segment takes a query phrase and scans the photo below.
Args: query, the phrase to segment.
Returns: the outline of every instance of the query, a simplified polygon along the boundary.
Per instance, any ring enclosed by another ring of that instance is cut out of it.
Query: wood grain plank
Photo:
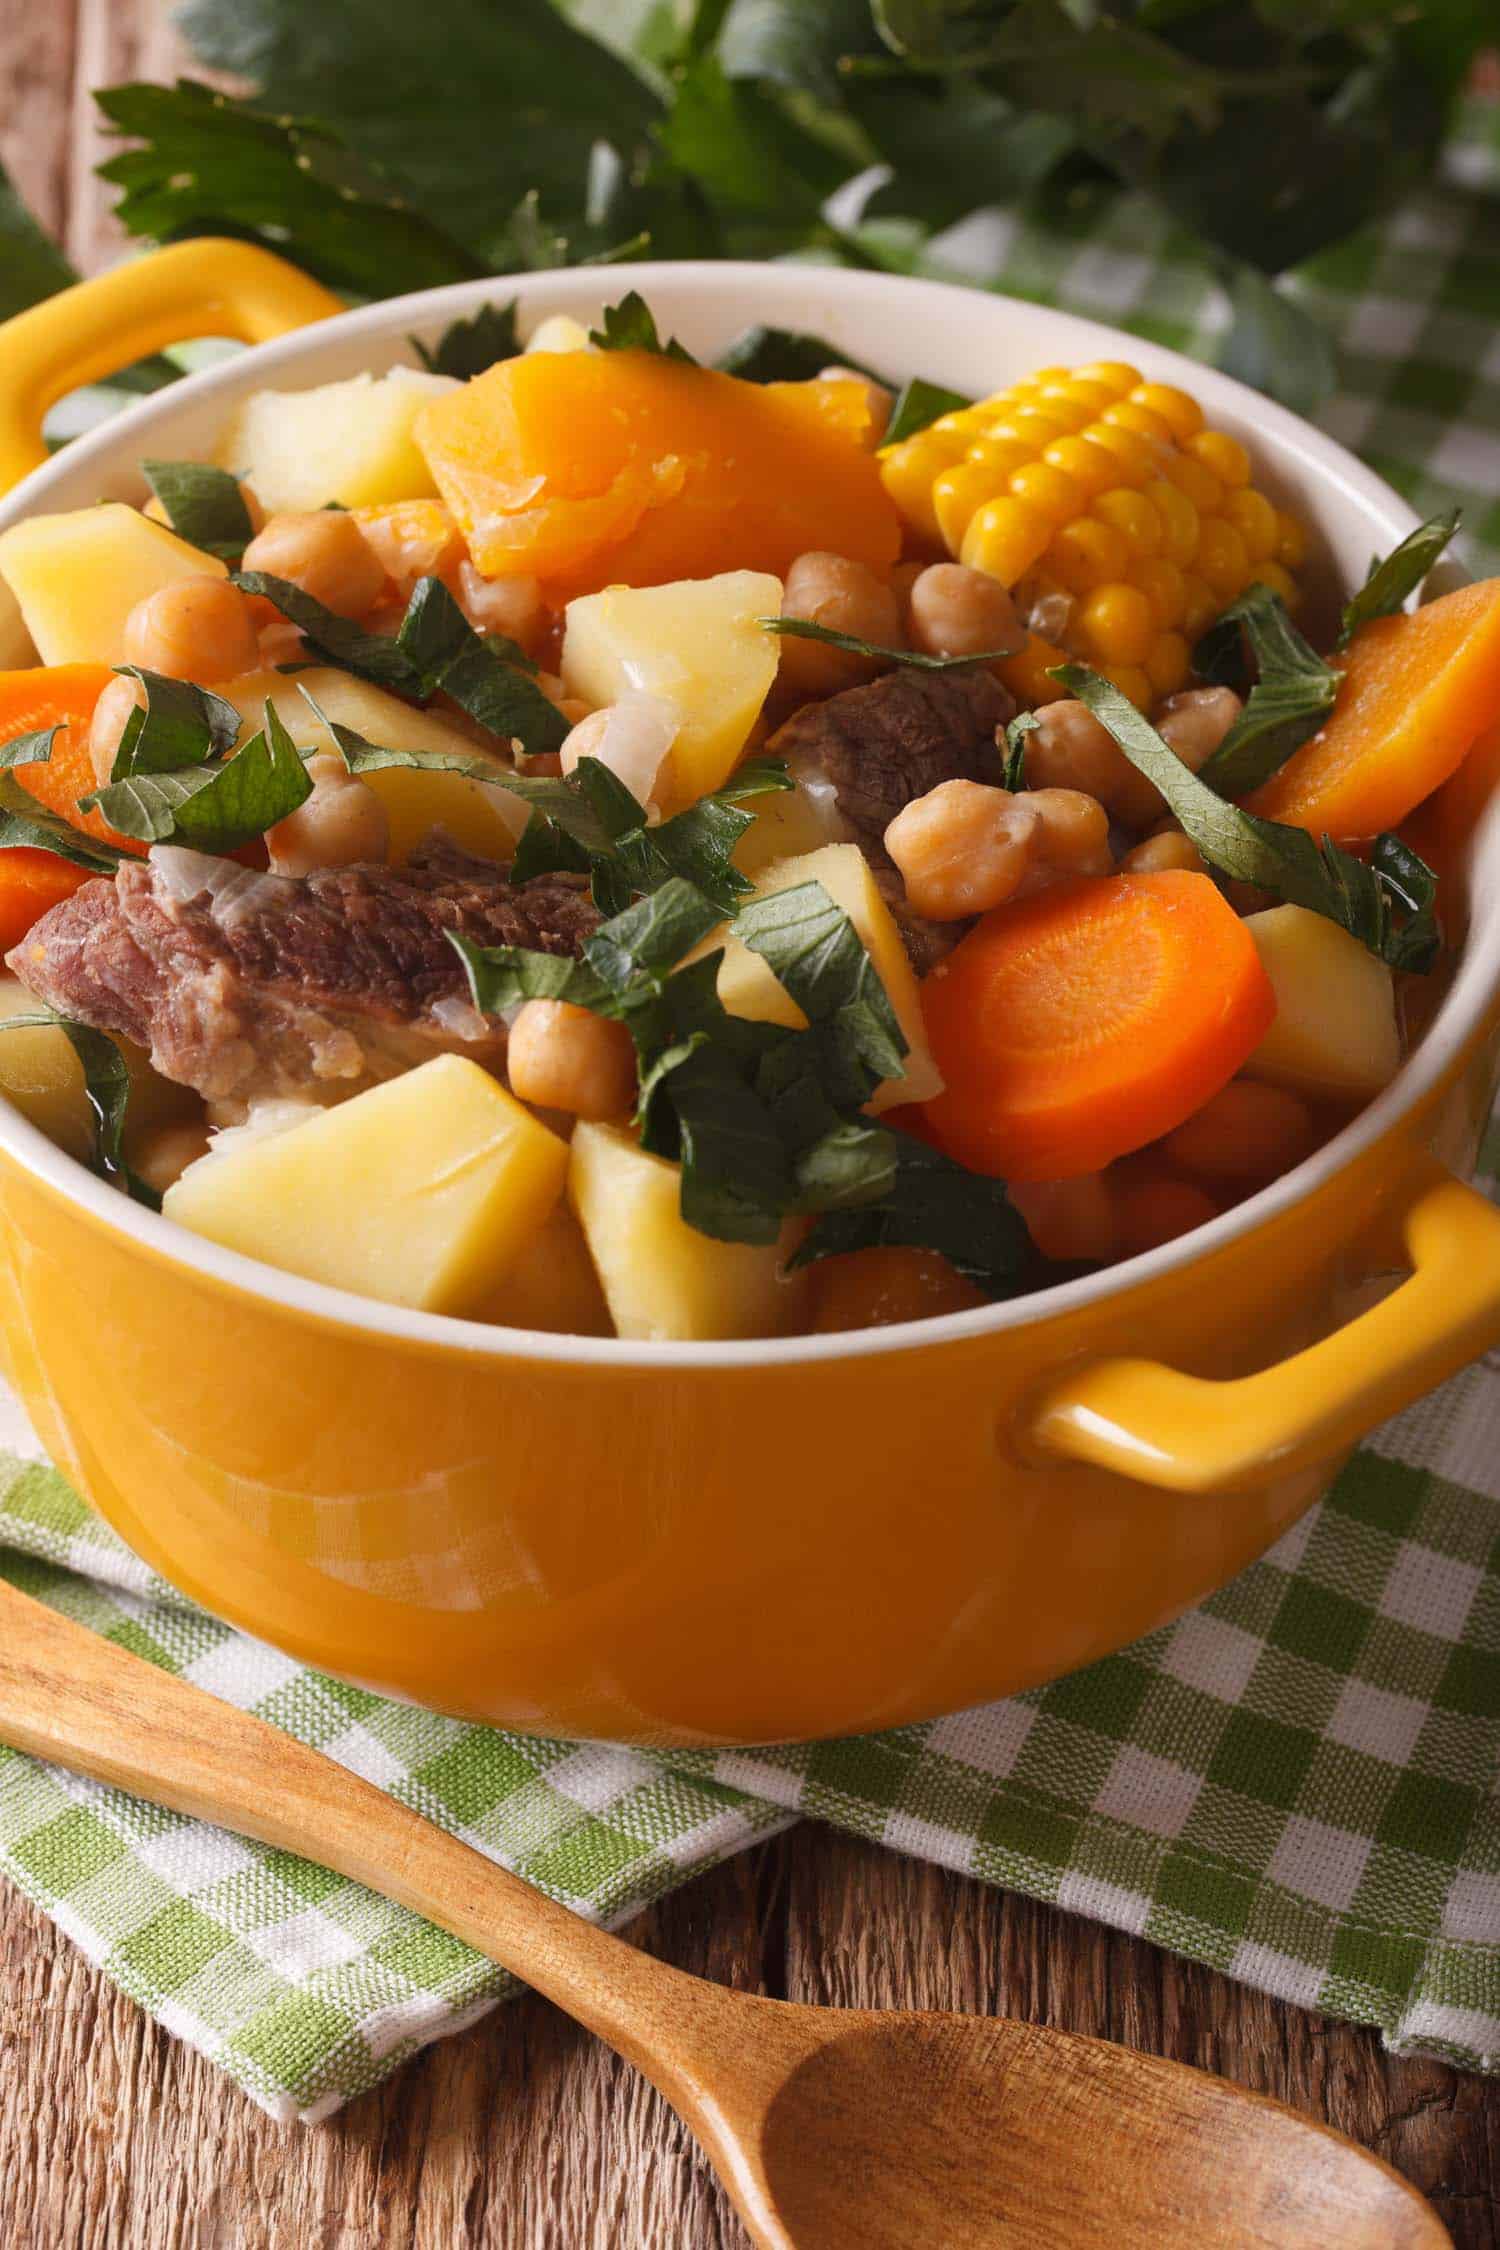
[[[746,2250],[744,2235],[673,2117],[631,2073],[539,2002],[524,2000],[418,2058],[389,2083],[321,2129],[280,2128],[108,1988],[34,1910],[11,1893],[0,1897],[0,2242],[88,2250],[280,2250],[289,2242],[334,2250]],[[725,1981],[831,2004],[948,2006],[1011,2013],[1107,2036],[1214,2070],[1328,2120],[1389,2158],[1432,2197],[1461,2250],[1488,2250],[1500,2231],[1500,2108],[1494,2087],[1427,2062],[1385,2056],[1374,2035],[1290,2009],[1120,1934],[824,1830],[807,1828],[748,1853],[651,1911],[637,1933],[649,1949]]]
[[[434,2048],[323,2129],[281,2128],[110,1987],[28,1901],[0,1885],[0,2244],[26,2250],[568,2250],[745,2250],[744,2235],[671,2113],[629,2072],[541,2003],[526,1999]],[[744,1987],[851,2005],[913,2004],[1001,2011],[1111,2037],[1211,2069],[1326,2118],[1390,2159],[1431,2196],[1462,2250],[1488,2250],[1500,2237],[1500,2093],[1431,2063],[1385,2057],[1375,2036],[1282,2006],[1130,1938],[830,1832],[808,1828],[758,1848],[655,1908],[636,1933],[654,1952]],[[153,0],[0,0],[0,158],[86,271],[116,253],[120,240],[92,167],[101,153],[88,88],[130,74],[169,76],[182,61],[166,8]]]

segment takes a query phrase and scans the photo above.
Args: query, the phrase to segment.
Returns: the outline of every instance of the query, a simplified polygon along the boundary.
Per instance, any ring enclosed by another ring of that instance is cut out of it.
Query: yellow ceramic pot
[[[1494,1083],[1500,1030],[1500,832],[1476,863],[1474,934],[1433,1029],[1390,1091],[1321,1153],[1260,1196],[1167,1250],[1019,1303],[900,1329],[754,1345],[651,1347],[487,1329],[356,1300],[198,1242],[99,1184],[7,1109],[0,1117],[4,1322],[12,1374],[57,1461],[142,1556],[205,1606],[307,1661],[386,1691],[521,1728],[663,1743],[756,1741],[891,1726],[1005,1693],[1097,1658],[1205,1596],[1286,1529],[1370,1426],[1500,1339],[1500,1216],[1453,1176],[1471,1163]],[[321,291],[243,245],[194,244],[88,284],[12,322],[0,345],[0,470],[24,477],[0,518],[139,492],[138,457],[201,448],[246,388],[327,380],[401,359],[411,330],[430,335],[491,292],[477,285],[300,326],[333,308]],[[706,351],[751,319],[821,331],[847,355],[980,391],[1038,364],[1120,355],[1113,331],[973,292],[813,269],[666,265],[630,275],[674,332]],[[1327,439],[1225,379],[1132,339],[1129,354],[1161,378],[1191,384],[1218,422],[1252,441],[1271,487],[1320,526],[1324,571],[1351,580],[1413,521],[1396,497]],[[51,397],[123,358],[205,329],[259,340],[282,326],[300,332],[145,405],[40,469],[39,416]],[[594,311],[608,286],[595,271],[509,281],[529,318]],[[1407,1278],[1372,1305],[1369,1277],[1396,1269]]]

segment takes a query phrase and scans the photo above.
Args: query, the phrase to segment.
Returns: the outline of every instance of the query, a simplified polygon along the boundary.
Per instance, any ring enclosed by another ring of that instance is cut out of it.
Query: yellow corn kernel
[[[1279,511],[1278,516],[1278,537],[1276,549],[1276,561],[1289,570],[1295,570],[1305,560],[1306,550],[1305,532],[1299,520],[1289,512]]]
[[[1023,439],[983,436],[969,446],[964,457],[965,461],[990,468],[994,472],[997,490],[1012,472],[1035,458],[1033,450]]]
[[[1206,429],[1189,441],[1189,447],[1194,456],[1227,486],[1236,487],[1248,484],[1251,471],[1249,455],[1242,443],[1228,433]]]
[[[1126,399],[1107,408],[1101,418],[1113,426],[1135,431],[1158,447],[1171,447],[1175,441],[1171,425],[1157,414]]]
[[[1046,568],[1070,592],[1080,595],[1108,582],[1124,578],[1130,567],[1130,545],[1119,530],[1092,517],[1079,517],[1059,531],[1046,549]]]
[[[1162,474],[1184,494],[1201,514],[1210,514],[1222,511],[1225,495],[1225,484],[1191,453],[1178,450],[1166,458],[1162,465]]]
[[[979,507],[1004,489],[1004,477],[989,465],[963,461],[942,470],[932,482],[931,498],[939,533],[950,553],[957,553],[971,520]]]
[[[1092,419],[1097,411],[1089,402],[1075,395],[1076,385],[1062,383],[1049,386],[1038,393],[1033,402],[1037,410],[1062,424],[1068,433],[1076,432]]]
[[[1295,611],[1301,599],[1301,590],[1288,571],[1275,561],[1261,561],[1254,566],[1252,574],[1254,580],[1266,585],[1279,596],[1289,611]]]
[[[1155,696],[1162,697],[1174,694],[1183,686],[1189,675],[1191,658],[1188,642],[1180,632],[1168,631],[1158,635],[1145,660],[1145,669]]]
[[[1050,539],[1052,527],[1040,514],[1012,496],[1003,494],[985,501],[972,516],[961,542],[960,558],[965,564],[998,579],[1003,585],[1012,586],[1039,560]]]
[[[933,503],[933,481],[952,463],[947,444],[932,441],[930,431],[923,431],[884,451],[879,458],[882,483],[901,517],[932,545],[943,543]]]
[[[988,418],[984,407],[971,407],[953,411],[938,418],[919,433],[934,441],[942,441],[948,445],[951,458],[956,458],[973,439],[980,434]]]
[[[1048,366],[1023,379],[1015,388],[1042,389],[1066,382],[1070,377],[1071,371],[1063,366]]]
[[[1158,627],[1173,630],[1181,624],[1186,607],[1185,575],[1177,565],[1159,556],[1137,562],[1132,573],[1134,581],[1146,595]]]
[[[1069,691],[1058,682],[1049,677],[1050,670],[1069,661],[1068,653],[1035,633],[1031,633],[1024,648],[1015,656],[1000,661],[995,668],[1003,683],[1017,700],[1026,705],[1038,705],[1067,698]]]
[[[1248,486],[1230,491],[1225,506],[1225,515],[1241,534],[1250,562],[1256,563],[1274,554],[1278,537],[1278,520],[1276,511],[1262,494]]]
[[[1098,586],[1085,597],[1078,612],[1078,626],[1098,662],[1107,665],[1142,666],[1156,639],[1156,627],[1149,600],[1135,585],[1121,581]]]
[[[1196,552],[1200,527],[1199,513],[1193,502],[1174,484],[1162,477],[1147,483],[1143,495],[1153,506],[1162,525],[1162,554],[1166,560],[1179,565],[1190,563]]]
[[[1041,460],[1035,460],[1016,469],[1009,478],[1008,487],[1011,493],[1057,525],[1081,513],[1085,505],[1085,496],[1078,485],[1062,471]]]
[[[1183,630],[1190,639],[1195,640],[1220,612],[1225,605],[1201,576],[1194,572],[1186,572],[1184,576],[1184,599]]]
[[[1146,409],[1165,422],[1179,442],[1184,442],[1197,434],[1204,426],[1204,416],[1196,401],[1187,393],[1173,386],[1147,381],[1135,387],[1129,395],[1131,403]]]
[[[1144,668],[1138,665],[1101,665],[1101,672],[1139,709],[1147,711],[1154,699],[1150,678]]]
[[[1036,408],[1022,407],[1008,415],[1003,428],[996,431],[997,435],[1013,435],[1026,441],[1034,453],[1039,454],[1048,443],[1072,433],[1064,423]]]
[[[1124,470],[1124,479],[1142,488],[1162,471],[1162,451],[1135,430],[1100,419],[1081,434],[1089,441],[1105,448],[1113,454]]]
[[[1091,511],[1101,520],[1112,525],[1124,535],[1135,555],[1143,557],[1155,556],[1163,544],[1163,529],[1161,519],[1149,500],[1138,491],[1125,487],[1118,487],[1098,495]]]
[[[1117,484],[1120,465],[1115,456],[1086,437],[1081,435],[1063,437],[1044,449],[1043,460],[1069,477],[1088,498]]]
[[[1076,377],[1072,377],[1050,389],[1044,396],[1067,406],[1078,417],[1073,426],[1077,428],[1096,418],[1116,400],[1117,394],[1110,386]]]
[[[1141,383],[1142,377],[1139,371],[1126,363],[1104,361],[1092,363],[1073,372],[1077,379],[1102,385],[1116,396],[1124,395]]]
[[[1249,580],[1250,564],[1243,539],[1235,527],[1224,517],[1210,516],[1202,519],[1195,562],[1199,573],[1217,594],[1228,600],[1242,590]]]

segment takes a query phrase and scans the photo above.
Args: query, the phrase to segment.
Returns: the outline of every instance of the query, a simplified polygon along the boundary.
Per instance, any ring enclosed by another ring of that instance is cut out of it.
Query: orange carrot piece
[[[1170,1131],[1230,1080],[1270,1027],[1275,996],[1248,932],[1207,876],[1175,871],[1085,879],[1056,886],[988,913],[923,985],[924,1020],[945,1090],[923,1110],[939,1146],[975,1171],[1025,1181],[1059,1179],[1095,1170]]]
[[[0,852],[0,954],[19,943],[40,917],[91,879],[87,871],[56,854],[39,848],[20,847]]]
[[[97,812],[80,813],[79,802],[97,787],[88,744],[89,725],[100,693],[114,676],[109,666],[82,663],[0,672],[0,746],[22,735],[61,726],[47,762],[13,768],[17,782],[41,805],[97,839],[142,855],[148,847],[116,834]]]
[[[1246,801],[1250,811],[1346,842],[1393,828],[1454,773],[1478,738],[1500,719],[1500,578],[1466,586],[1416,611],[1376,620],[1357,633],[1343,661],[1344,681],[1327,724]]]

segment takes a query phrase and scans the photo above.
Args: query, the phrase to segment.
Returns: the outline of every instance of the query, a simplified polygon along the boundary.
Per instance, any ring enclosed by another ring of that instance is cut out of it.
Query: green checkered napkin
[[[1500,2070],[1500,1513],[1500,1360],[1479,1365],[1371,1440],[1317,1510],[1229,1588],[1175,1624],[1056,1686],[962,1715],[861,1740],[749,1752],[661,1755],[529,1738],[468,1726],[337,1684],[214,1622],[151,1576],[41,1461],[14,1405],[0,1398],[0,1570],[16,1584],[132,1649],[318,1746],[582,1911],[611,1922],[802,1813],[1142,1934],[1288,2000],[1379,2026],[1391,2047]],[[0,1867],[158,2021],[199,2047],[276,2116],[317,2119],[513,1989],[501,1972],[412,1916],[327,1872],[0,1750]],[[1292,282],[1337,343],[1343,386],[1321,419],[1425,510],[1462,499],[1474,563],[1500,569],[1500,105],[1474,102],[1451,149],[1447,180]],[[966,223],[1005,245],[1005,288],[1046,298],[1202,354],[1224,320],[1211,280],[1145,205],[1123,197],[1063,228],[1009,212]],[[955,273],[977,245],[961,227],[943,245]]]

